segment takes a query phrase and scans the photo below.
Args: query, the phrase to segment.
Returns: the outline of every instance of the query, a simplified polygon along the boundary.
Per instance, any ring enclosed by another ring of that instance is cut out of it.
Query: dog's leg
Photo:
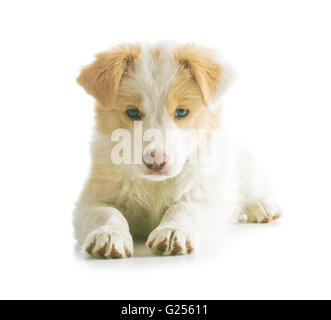
[[[75,214],[75,232],[78,243],[84,251],[94,257],[115,258],[121,258],[130,257],[133,253],[133,241],[130,233],[128,224],[121,212],[114,208],[101,205],[97,205],[93,206],[80,204],[77,208]]]
[[[164,215],[159,226],[155,229],[152,232],[148,238],[146,245],[154,251],[154,253],[160,253],[164,255],[179,254],[188,254],[192,252],[193,248],[191,235],[192,227],[192,215],[193,211],[190,205],[186,203],[178,203],[167,210]]]
[[[281,210],[276,203],[267,199],[264,199],[248,205],[246,207],[247,222],[254,223],[267,223],[271,221],[276,220],[281,217]]]
[[[240,191],[243,197],[243,209],[247,216],[247,222],[254,223],[266,223],[280,218],[282,212],[280,208],[273,199],[272,190],[268,179],[258,166],[255,160],[250,153],[246,151],[242,151],[239,159],[239,163],[241,174],[240,181],[241,189]]]

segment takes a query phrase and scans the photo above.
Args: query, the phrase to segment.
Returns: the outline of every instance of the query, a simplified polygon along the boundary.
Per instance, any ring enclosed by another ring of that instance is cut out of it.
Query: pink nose
[[[149,169],[157,171],[160,170],[166,165],[167,161],[167,157],[165,153],[161,153],[156,150],[152,150],[152,151],[146,153],[143,157],[143,158],[144,163]]]

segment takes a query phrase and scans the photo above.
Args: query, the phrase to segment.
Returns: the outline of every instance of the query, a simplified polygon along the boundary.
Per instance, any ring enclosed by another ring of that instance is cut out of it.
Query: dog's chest
[[[173,201],[172,191],[166,185],[154,183],[155,184],[145,183],[141,183],[134,181],[129,181],[124,184],[117,200],[117,206],[129,223],[130,231],[134,238],[145,238],[160,222],[166,210],[171,204]]]

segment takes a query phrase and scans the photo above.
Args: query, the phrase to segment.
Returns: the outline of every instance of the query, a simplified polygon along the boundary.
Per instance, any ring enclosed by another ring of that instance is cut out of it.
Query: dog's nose
[[[165,153],[161,153],[156,150],[152,150],[152,151],[146,153],[143,157],[143,161],[146,166],[150,169],[156,171],[160,170],[165,166],[167,162],[167,158]]]

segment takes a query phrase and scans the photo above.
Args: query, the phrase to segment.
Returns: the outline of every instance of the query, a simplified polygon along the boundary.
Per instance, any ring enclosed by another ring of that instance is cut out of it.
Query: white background
[[[0,5],[0,139],[1,145],[0,164],[0,249],[0,298],[66,298],[149,299],[312,298],[331,298],[330,166],[331,66],[331,1],[253,1],[168,0],[164,1],[32,1],[2,1]],[[281,222],[268,225],[234,225],[228,236],[220,242],[220,252],[184,257],[152,257],[140,246],[136,247],[137,257],[126,260],[84,260],[75,254],[71,220],[72,210],[89,168],[89,145],[93,124],[93,100],[74,82],[81,67],[92,61],[94,54],[122,41],[157,41],[165,39],[187,42],[191,41],[218,48],[239,73],[239,78],[226,97],[226,116],[233,134],[240,136],[255,152],[273,180],[276,192],[285,213]]]

